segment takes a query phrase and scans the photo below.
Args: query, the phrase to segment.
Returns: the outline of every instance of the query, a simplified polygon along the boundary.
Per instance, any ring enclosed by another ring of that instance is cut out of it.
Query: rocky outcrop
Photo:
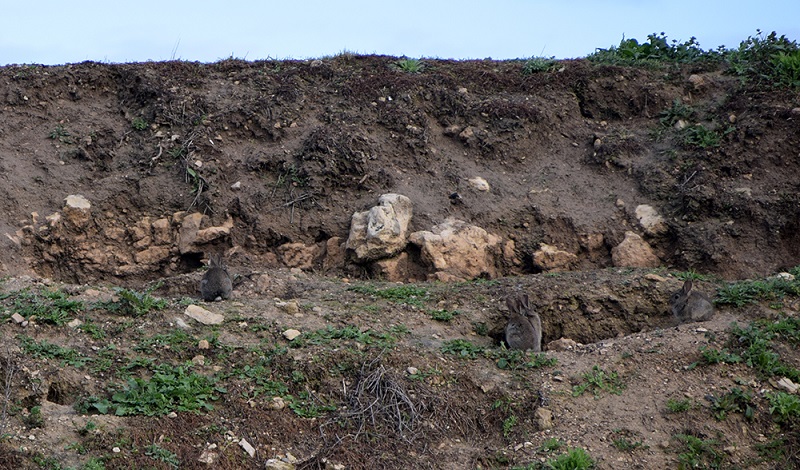
[[[420,231],[412,233],[409,237],[409,241],[420,248],[422,262],[429,266],[433,271],[428,277],[433,280],[448,281],[461,281],[484,277],[494,278],[498,275],[496,265],[497,261],[502,255],[501,239],[481,228],[453,218],[448,218],[442,223],[434,227],[429,231]]]
[[[669,230],[666,222],[656,209],[649,205],[640,205],[635,208],[635,215],[639,224],[647,235],[653,237],[664,235]]]
[[[557,247],[545,244],[541,244],[540,248],[532,254],[534,266],[543,271],[564,271],[568,270],[577,263],[578,259],[577,255],[557,248]]]
[[[353,213],[351,220],[351,226],[346,248],[354,253],[356,262],[367,262],[390,257],[400,252],[406,247],[408,240],[408,226],[412,216],[412,202],[405,196],[391,193],[382,195],[378,200],[378,204],[367,211]]]

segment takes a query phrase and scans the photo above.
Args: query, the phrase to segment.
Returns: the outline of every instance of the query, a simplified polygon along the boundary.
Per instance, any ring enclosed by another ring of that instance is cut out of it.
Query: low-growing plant
[[[174,366],[167,364],[162,364],[153,368],[153,376],[149,379],[131,378],[107,399],[92,397],[85,399],[78,407],[83,410],[95,410],[102,414],[112,413],[118,416],[142,415],[149,416],[164,415],[174,411],[188,411],[197,412],[214,409],[211,403],[219,398],[219,393],[225,393],[225,389],[214,386],[215,379],[189,371],[189,366]]]
[[[433,320],[445,322],[449,322],[451,320],[456,316],[461,313],[457,310],[437,309],[435,310],[431,310],[428,312]]]
[[[352,340],[370,346],[381,348],[392,348],[397,342],[401,336],[409,333],[408,328],[404,325],[396,325],[383,332],[379,332],[372,330],[361,331],[359,327],[355,325],[350,325],[338,328],[328,325],[326,328],[308,332],[296,338],[290,343],[290,347],[295,348],[305,347],[311,345],[323,345],[342,340]]]
[[[485,351],[485,348],[463,339],[456,339],[454,340],[445,341],[441,347],[441,351],[446,354],[450,354],[467,359],[475,359]]]
[[[545,462],[545,468],[552,470],[587,470],[595,467],[594,459],[582,448],[570,448],[566,453],[550,459]]]
[[[795,75],[798,50],[798,44],[784,35],[778,36],[776,32],[765,35],[761,30],[757,30],[755,36],[750,36],[739,44],[738,49],[730,51],[727,55],[729,73],[737,76],[744,82],[751,82],[757,84],[765,84],[771,86],[799,86]],[[792,62],[787,64],[783,62]]]
[[[800,279],[790,280],[778,277],[773,277],[761,280],[748,280],[729,283],[719,288],[717,294],[715,301],[716,305],[731,305],[739,307],[758,300],[779,300],[788,295],[795,296],[800,296]]]
[[[796,423],[800,417],[800,398],[794,394],[788,394],[781,391],[767,393],[766,396],[769,402],[769,411],[779,423]]]
[[[573,396],[580,396],[586,391],[590,389],[596,398],[600,391],[604,390],[612,394],[621,395],[623,390],[625,389],[625,385],[617,372],[607,372],[595,365],[592,370],[582,374],[583,382],[577,385],[573,386]]]
[[[739,355],[731,352],[726,349],[720,350],[706,346],[702,346],[700,350],[703,361],[707,364],[713,364],[724,363],[733,364],[742,362],[742,357]]]
[[[613,446],[619,450],[625,452],[632,452],[639,449],[646,449],[649,447],[641,441],[633,441],[625,437],[620,437],[612,440]]]
[[[73,143],[74,141],[69,131],[68,131],[61,125],[57,125],[49,134],[49,138],[64,143]]]
[[[703,149],[715,148],[720,146],[721,138],[720,134],[716,131],[707,128],[701,124],[695,124],[697,125],[688,126],[682,130],[683,144],[689,147],[693,147]]]
[[[677,434],[673,437],[682,445],[683,451],[678,455],[679,465],[679,469],[684,470],[703,468],[707,468],[716,469],[721,468],[724,458],[724,453],[717,449],[719,442],[713,439],[704,440],[694,436],[685,434]]]
[[[154,443],[145,448],[145,454],[153,459],[164,463],[173,468],[179,468],[180,464],[180,460],[176,454]]]
[[[685,412],[689,410],[694,407],[693,401],[689,399],[673,399],[671,398],[667,400],[666,406],[669,412],[674,413],[680,413]]]
[[[535,353],[531,351],[525,351],[502,348],[498,350],[485,350],[484,354],[488,357],[496,360],[497,367],[501,369],[527,369],[556,366],[558,360],[554,357],[549,357],[543,353]]]
[[[522,72],[525,76],[539,72],[545,72],[553,70],[557,62],[554,57],[547,58],[545,57],[532,57],[527,59],[523,65]]]
[[[712,410],[716,419],[720,421],[725,419],[729,412],[738,412],[742,413],[746,419],[751,420],[754,416],[755,409],[752,405],[753,396],[750,392],[734,386],[729,392],[718,397],[711,395],[707,398],[712,402]]]
[[[76,350],[62,347],[44,340],[39,342],[28,336],[21,335],[16,338],[20,341],[20,346],[21,350],[35,358],[48,358],[61,360],[63,364],[67,364],[77,368],[82,367],[93,360],[91,358],[84,356]]]
[[[426,67],[425,63],[419,59],[407,58],[403,58],[398,60],[392,64],[392,68],[405,72],[410,73],[419,73],[423,71]]]
[[[161,310],[167,307],[168,303],[165,299],[158,298],[151,295],[152,292],[160,287],[160,283],[150,287],[142,292],[121,288],[115,289],[119,297],[119,301],[115,303],[120,312],[125,315],[131,315],[137,317],[142,316],[150,312],[150,310]],[[115,308],[108,308],[112,310]]]
[[[690,106],[686,105],[677,97],[672,103],[671,107],[663,111],[659,115],[659,121],[662,126],[672,128],[679,120],[689,120],[694,113],[694,109]]]
[[[26,318],[30,318],[34,317],[40,322],[60,326],[66,324],[78,312],[84,309],[83,302],[70,299],[68,294],[60,290],[50,290],[44,289],[39,292],[32,291],[28,289],[16,292],[8,297],[13,297],[14,303],[10,310]]]
[[[149,126],[148,122],[143,118],[141,117],[135,117],[132,121],[132,126],[134,130],[141,131],[146,130]]]
[[[419,307],[422,307],[423,301],[427,300],[429,294],[427,289],[423,287],[419,287],[411,285],[405,285],[380,289],[370,285],[358,285],[350,287],[346,290],[350,291],[373,296],[398,303],[403,303]]]
[[[663,65],[696,63],[702,61],[721,61],[723,57],[723,49],[704,51],[694,36],[687,41],[680,43],[676,40],[668,41],[667,36],[663,32],[659,34],[654,33],[647,36],[647,41],[641,43],[634,38],[628,39],[623,38],[618,46],[612,46],[607,49],[599,48],[586,58],[594,63],[621,65],[658,67]]]
[[[297,397],[291,395],[287,395],[283,397],[288,403],[289,408],[297,415],[304,418],[316,418],[324,413],[336,410],[336,406],[330,403],[323,402],[317,397],[306,391],[299,393]]]

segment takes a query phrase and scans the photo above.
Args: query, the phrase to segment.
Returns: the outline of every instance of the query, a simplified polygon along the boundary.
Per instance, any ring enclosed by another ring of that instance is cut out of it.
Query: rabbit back
[[[232,292],[232,281],[222,259],[221,255],[211,255],[209,262],[209,268],[204,275],[200,284],[200,288],[202,296],[205,301],[213,301],[219,298],[224,299],[229,299]]]
[[[527,294],[523,294],[512,297],[507,297],[506,302],[509,308],[509,319],[505,328],[505,338],[507,346],[511,349],[530,350],[537,352],[541,351],[542,330],[541,323],[541,318],[530,307]]]

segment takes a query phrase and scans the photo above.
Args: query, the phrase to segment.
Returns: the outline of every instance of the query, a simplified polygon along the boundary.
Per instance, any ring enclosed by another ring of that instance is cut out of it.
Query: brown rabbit
[[[541,352],[542,331],[541,318],[530,308],[528,294],[516,294],[506,298],[506,302],[509,309],[509,318],[505,330],[505,338],[507,346],[511,349],[531,350],[535,352]]]
[[[672,314],[681,322],[698,321],[703,321],[710,320],[714,314],[714,308],[710,299],[703,293],[694,289],[692,280],[687,280],[681,289],[673,293],[670,298],[670,306]]]
[[[202,296],[205,301],[211,301],[225,299],[229,299],[232,291],[232,281],[228,273],[227,269],[220,254],[216,254],[210,256],[209,264],[209,268],[204,275],[200,284],[200,288]]]

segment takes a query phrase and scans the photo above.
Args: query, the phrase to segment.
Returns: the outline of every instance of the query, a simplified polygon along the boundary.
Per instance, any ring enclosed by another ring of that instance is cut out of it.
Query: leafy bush
[[[591,390],[596,397],[601,389],[620,396],[625,387],[625,385],[617,372],[613,371],[609,373],[595,365],[592,370],[583,374],[584,382],[573,387],[573,396],[580,396],[587,390]]]
[[[528,75],[533,74],[539,72],[543,72],[550,71],[554,68],[557,63],[554,57],[547,58],[543,57],[533,57],[527,60],[526,60],[523,66],[522,72],[524,75]]]
[[[591,456],[582,448],[571,448],[566,453],[550,459],[545,462],[545,468],[555,470],[587,470],[594,467],[595,463]]]
[[[124,315],[142,316],[148,313],[151,309],[160,310],[166,308],[168,304],[166,300],[154,297],[150,294],[161,286],[156,284],[142,292],[121,288],[116,290],[120,300],[114,304],[107,307],[111,309],[118,308]]]
[[[668,41],[664,32],[658,34],[654,33],[647,36],[647,42],[641,43],[635,39],[622,39],[618,47],[612,46],[607,49],[598,48],[595,52],[587,57],[588,60],[599,63],[621,65],[649,65],[694,63],[701,61],[720,61],[722,57],[722,50],[712,51],[704,51],[701,47],[694,36],[687,41],[680,43],[676,40]]]
[[[795,41],[787,39],[785,35],[778,37],[776,31],[764,36],[761,30],[757,30],[756,36],[749,36],[746,40],[741,42],[738,49],[728,52],[729,73],[738,76],[742,81],[760,84],[791,86],[798,86],[800,77],[800,49]]]

